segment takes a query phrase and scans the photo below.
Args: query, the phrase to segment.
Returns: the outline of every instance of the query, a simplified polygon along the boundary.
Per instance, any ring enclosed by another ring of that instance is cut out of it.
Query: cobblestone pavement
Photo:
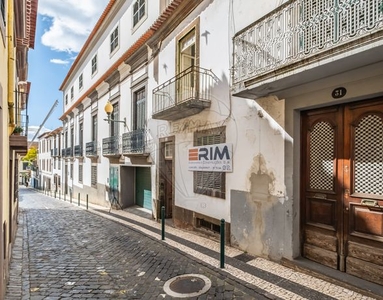
[[[227,246],[225,269],[219,269],[219,244],[215,241],[167,226],[165,241],[161,241],[160,224],[143,216],[126,211],[114,211],[110,214],[106,208],[91,206],[88,211],[76,205],[46,196],[31,189],[21,188],[20,193],[20,206],[19,227],[14,248],[6,300],[21,299],[51,299],[174,299],[165,293],[163,288],[166,281],[176,276],[186,274],[199,274],[211,279],[212,286],[205,294],[190,299],[372,299],[334,284],[291,270],[261,258],[250,257],[238,250]]]

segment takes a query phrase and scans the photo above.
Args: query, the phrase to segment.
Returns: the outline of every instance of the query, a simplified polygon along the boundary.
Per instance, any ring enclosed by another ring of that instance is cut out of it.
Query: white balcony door
[[[184,74],[182,73],[186,70],[196,65],[196,39],[195,28],[187,34],[179,41],[179,53],[180,57],[179,72],[180,77],[178,80],[178,93],[177,103],[182,102],[193,98],[195,94],[196,80],[193,70]]]

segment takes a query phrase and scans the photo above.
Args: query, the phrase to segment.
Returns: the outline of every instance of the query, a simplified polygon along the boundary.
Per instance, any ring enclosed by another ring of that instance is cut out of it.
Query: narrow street
[[[219,269],[219,242],[168,226],[166,226],[166,240],[161,240],[160,224],[150,219],[150,214],[136,209],[130,210],[114,210],[110,212],[108,208],[90,205],[88,211],[83,201],[79,206],[77,200],[73,199],[73,203],[42,194],[31,188],[20,187],[20,202],[19,225],[12,258],[9,283],[5,300],[22,300],[103,299],[303,299],[372,299],[365,293],[361,294],[341,286],[285,267],[279,264],[257,257],[253,257],[237,249],[227,246],[225,250],[225,269]],[[365,285],[365,289],[373,290],[372,285]]]
[[[68,203],[46,196],[31,189],[20,188],[20,225],[23,229],[24,245],[23,244],[22,298],[15,294],[15,289],[11,287],[5,299],[51,299],[171,299],[165,293],[163,287],[166,281],[178,275],[189,274],[201,274],[211,279],[211,289],[197,299],[264,299],[250,289],[223,277],[220,273],[156,240],[125,226],[93,214]]]

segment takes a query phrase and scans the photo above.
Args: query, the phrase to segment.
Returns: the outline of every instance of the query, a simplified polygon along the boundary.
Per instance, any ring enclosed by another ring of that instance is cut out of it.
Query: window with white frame
[[[146,125],[146,92],[145,88],[142,88],[141,90],[135,91],[133,97],[134,101],[133,106],[133,130],[142,129],[144,129]]]
[[[225,191],[226,187],[225,182],[225,172],[215,172],[195,171],[194,174],[194,193],[201,194],[219,198],[225,199]],[[221,143],[225,143],[226,139],[225,134],[225,127],[216,128],[195,132],[194,135],[194,146],[200,146],[217,144]]]
[[[110,122],[110,136],[118,136],[119,134],[119,123],[117,122]],[[111,119],[114,120],[119,121],[119,103],[115,103],[114,105],[113,103],[113,111],[111,115]]]
[[[65,103],[67,106],[68,102],[68,94],[66,94],[65,97]]]
[[[80,91],[83,87],[83,74],[80,74],[79,79],[79,89]]]
[[[72,100],[74,99],[74,87],[72,86],[70,90],[71,101]]]
[[[96,73],[97,69],[97,54],[95,54],[92,59],[91,62],[91,71],[92,73],[91,72],[92,75]]]
[[[113,31],[110,36],[110,53],[113,53],[117,48],[119,44],[119,27],[117,26]]]
[[[146,0],[136,0],[133,5],[133,27],[134,27],[142,20],[146,13]]]
[[[92,137],[92,141],[95,142],[97,141],[97,115],[92,115],[92,131],[91,133]]]

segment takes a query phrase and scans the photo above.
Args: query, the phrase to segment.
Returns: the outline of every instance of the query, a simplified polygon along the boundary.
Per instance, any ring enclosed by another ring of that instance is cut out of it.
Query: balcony
[[[69,147],[65,149],[65,157],[73,157],[73,148],[71,147]]]
[[[81,145],[76,145],[74,148],[74,156],[77,157],[81,157],[83,156],[83,152],[82,147]]]
[[[139,130],[134,130],[130,132],[124,133],[122,136],[122,154],[129,157],[130,156],[149,156],[149,149],[148,145],[149,137],[148,133],[146,129],[137,129]]]
[[[55,157],[59,156],[59,152],[57,148],[53,148],[55,149],[51,149],[51,157]]]
[[[288,2],[236,34],[233,40],[234,45],[233,50],[233,93],[238,96],[252,98],[274,94],[283,96],[283,90],[341,73],[380,61],[383,50],[383,0],[337,1],[313,1],[297,0]]]
[[[11,150],[14,150],[20,153],[27,153],[28,147],[27,136],[23,135],[15,135],[13,134],[9,136],[9,145]]]
[[[187,69],[168,81],[159,86],[153,90],[153,119],[158,119],[170,121],[173,121],[188,117],[199,113],[206,108],[210,108],[212,95],[211,94],[213,85],[216,78],[214,74],[209,70],[193,66]]]
[[[102,150],[103,156],[116,157],[121,155],[120,150],[120,136],[111,136],[113,137],[104,138],[102,142]]]
[[[98,156],[97,145],[97,141],[94,141],[86,143],[86,156],[89,157],[96,157]]]

